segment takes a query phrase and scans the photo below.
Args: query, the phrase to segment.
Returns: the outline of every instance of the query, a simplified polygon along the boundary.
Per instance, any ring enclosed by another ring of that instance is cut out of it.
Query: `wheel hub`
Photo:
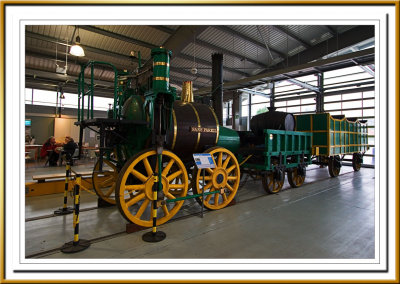
[[[224,178],[222,174],[218,174],[217,179],[216,177],[216,181],[219,183],[222,183]]]
[[[145,194],[147,198],[148,199],[153,201],[154,200],[153,195],[153,187],[158,185],[157,184],[155,181],[155,176],[152,176],[146,181],[145,186]],[[167,177],[162,176],[162,182],[161,180],[162,186],[162,191],[164,194],[165,195],[168,191],[169,190],[168,185],[169,184],[167,179],[165,178]]]
[[[215,169],[212,177],[213,185],[216,188],[222,188],[226,185],[227,179],[227,175],[224,169],[220,168],[216,168],[218,169]]]

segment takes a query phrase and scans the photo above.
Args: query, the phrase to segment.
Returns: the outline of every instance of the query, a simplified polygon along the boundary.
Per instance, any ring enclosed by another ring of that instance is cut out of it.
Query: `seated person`
[[[63,146],[62,156],[63,160],[70,160],[71,165],[73,165],[72,157],[74,153],[76,148],[78,147],[73,138],[69,136],[66,136],[65,140],[65,144]]]
[[[57,166],[57,162],[59,158],[59,151],[56,149],[61,145],[58,143],[56,143],[54,136],[50,136],[43,145],[41,149],[41,153],[40,154],[41,158],[48,157],[49,165],[50,166]]]

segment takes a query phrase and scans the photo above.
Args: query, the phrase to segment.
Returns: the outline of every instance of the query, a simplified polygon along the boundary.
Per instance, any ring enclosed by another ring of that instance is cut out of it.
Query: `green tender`
[[[240,138],[237,132],[234,130],[220,126],[219,127],[219,136],[217,144],[217,146],[223,147],[229,150],[234,153],[237,153],[238,150],[240,145]]]
[[[281,164],[286,168],[293,168],[298,167],[299,164],[303,162],[307,164],[311,164],[311,133],[304,132],[290,131],[266,129],[268,130],[264,130],[265,140],[265,146],[263,154],[264,158],[264,164],[257,164],[245,163],[242,167],[268,171],[273,170],[276,166],[272,161],[278,159],[281,154],[282,159]],[[287,157],[295,157],[289,161],[288,161]],[[301,160],[304,154],[304,161]]]
[[[368,140],[367,125],[358,121],[350,121],[345,118],[341,119],[335,119],[328,113],[319,113],[317,114],[313,114],[299,115],[295,116],[296,120],[296,130],[306,132],[312,133],[312,146],[313,144],[312,154],[315,155],[330,156],[364,152],[368,150]]]

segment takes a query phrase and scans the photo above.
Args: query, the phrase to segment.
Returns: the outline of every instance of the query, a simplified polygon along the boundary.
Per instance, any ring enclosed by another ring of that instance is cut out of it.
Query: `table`
[[[42,146],[43,145],[38,145],[32,144],[34,145],[25,145],[25,152],[29,152],[31,150],[35,150],[35,160],[37,160],[40,155],[39,156],[39,151]]]
[[[86,146],[82,146],[82,155],[85,157],[89,157],[89,152],[91,151],[95,151],[99,149],[98,147]]]

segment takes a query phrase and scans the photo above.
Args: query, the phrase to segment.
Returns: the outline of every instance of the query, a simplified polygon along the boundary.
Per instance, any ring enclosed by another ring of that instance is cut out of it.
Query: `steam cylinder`
[[[251,119],[250,123],[250,127],[252,131],[255,135],[259,137],[265,135],[263,133],[264,129],[271,129],[280,130],[293,131],[295,128],[295,119],[293,115],[289,113],[283,112],[273,111],[269,111],[255,116]]]

